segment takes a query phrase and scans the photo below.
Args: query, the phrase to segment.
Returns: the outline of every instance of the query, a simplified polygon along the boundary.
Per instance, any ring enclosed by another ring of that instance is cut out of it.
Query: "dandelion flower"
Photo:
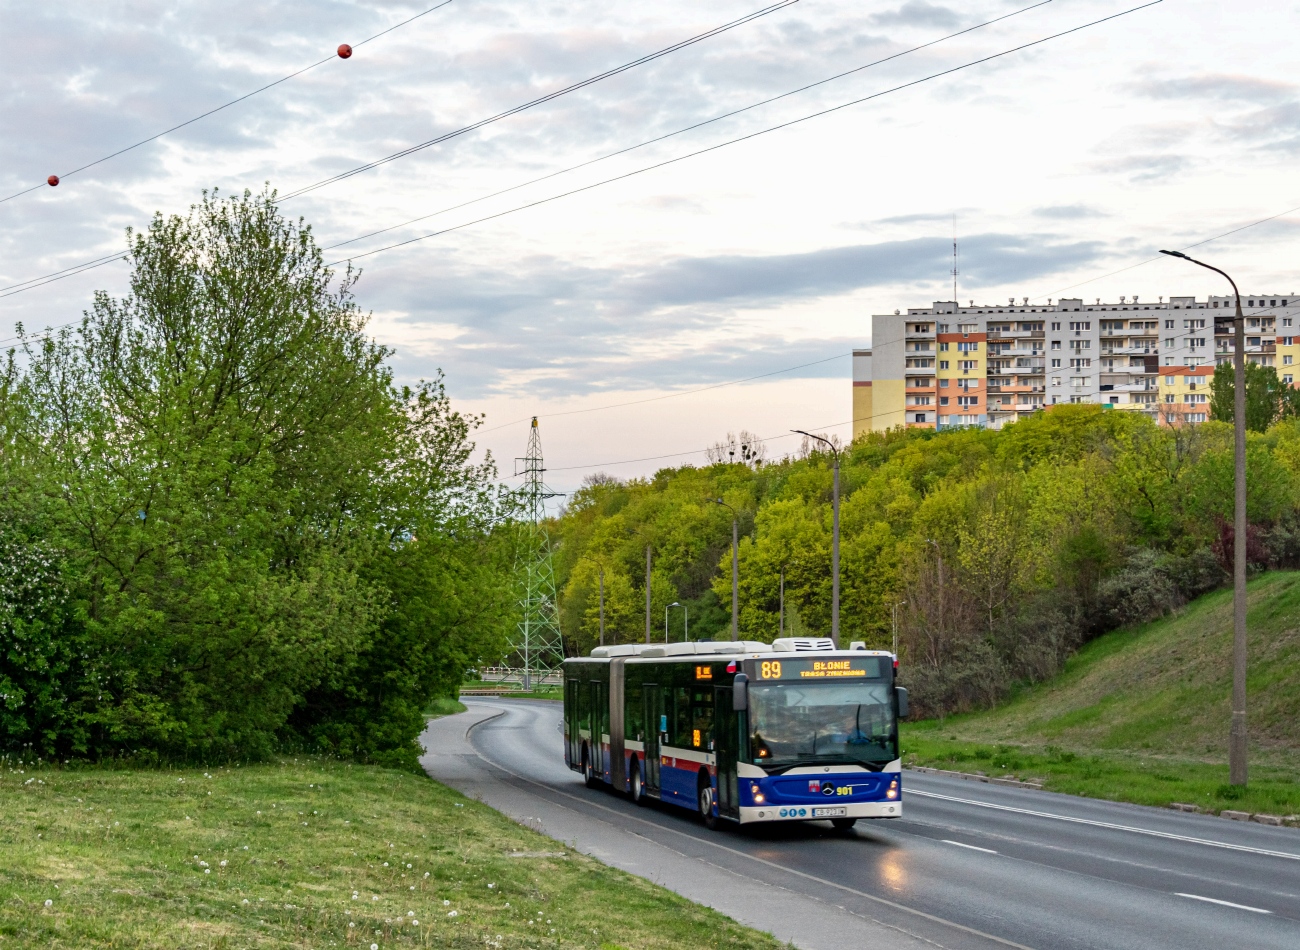
[[[415,890],[415,886],[413,885],[409,887],[409,890],[413,891]]]
[[[408,917],[414,917],[414,911],[408,911],[407,914]]]
[[[487,885],[490,889],[494,889],[496,885],[494,883],[490,883]]]
[[[419,921],[417,920],[412,920],[412,926],[419,926]]]
[[[209,868],[205,868],[204,870],[204,874],[210,874],[211,869]]]
[[[424,874],[424,878],[427,879],[429,876],[429,872],[425,872]]]
[[[374,943],[372,943],[370,947],[370,950],[378,950],[378,944]]]
[[[451,902],[448,900],[444,899],[443,904],[445,906],[449,906]]]
[[[383,862],[383,867],[388,867],[389,865],[389,863],[387,862]]]
[[[46,899],[44,903],[45,908],[46,907],[52,907],[53,901],[50,899]]]
[[[454,918],[458,916],[458,912],[455,910],[453,910],[448,913],[447,917]]]
[[[242,904],[247,905],[249,904],[249,901],[247,899],[243,899],[242,902]]]
[[[223,867],[227,866],[227,860],[222,860],[219,865],[219,866]]]

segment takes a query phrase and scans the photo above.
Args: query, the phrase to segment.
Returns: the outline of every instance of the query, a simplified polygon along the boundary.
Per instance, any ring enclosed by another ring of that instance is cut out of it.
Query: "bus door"
[[[566,677],[564,685],[564,702],[565,730],[567,742],[565,751],[567,764],[572,768],[576,768],[580,765],[581,745],[581,738],[579,734],[577,697],[581,684],[574,680]]]
[[[658,793],[660,789],[660,740],[663,727],[663,705],[661,688],[654,684],[644,684],[645,719],[644,759],[645,769],[644,782],[648,790]]]
[[[592,710],[590,747],[592,768],[596,776],[603,780],[605,771],[607,767],[604,749],[603,737],[609,733],[609,707],[606,684],[602,682],[591,682],[591,696]]]
[[[737,715],[733,708],[733,688],[719,686],[714,688],[714,753],[717,777],[717,796],[719,812],[724,815],[738,815],[737,776],[738,734]]]

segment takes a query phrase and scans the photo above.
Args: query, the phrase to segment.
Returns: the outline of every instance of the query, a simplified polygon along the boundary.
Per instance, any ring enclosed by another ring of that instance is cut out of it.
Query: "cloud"
[[[1072,204],[1068,205],[1056,205],[1037,208],[1031,212],[1034,216],[1051,220],[1079,220],[1107,216],[1106,212],[1080,204]]]
[[[398,263],[364,279],[358,291],[384,313],[386,326],[401,329],[406,345],[398,355],[398,371],[427,376],[437,364],[445,367],[461,392],[479,395],[525,388],[530,392],[557,394],[664,385],[687,379],[710,382],[747,374],[744,368],[791,365],[826,356],[827,338],[792,341],[786,334],[755,327],[755,313],[836,298],[877,287],[912,293],[948,279],[952,238],[936,236],[866,244],[843,245],[792,254],[714,255],[669,258],[634,270],[580,264],[541,254],[506,270],[472,263],[452,252],[438,254],[418,279]],[[1110,253],[1100,241],[1070,240],[1043,233],[985,233],[961,239],[963,280],[970,286],[998,286],[1071,271]],[[847,349],[862,339],[838,341]]]
[[[1150,79],[1132,84],[1131,89],[1140,95],[1159,100],[1188,99],[1210,99],[1222,101],[1257,103],[1270,103],[1294,97],[1296,87],[1290,84],[1249,76],[1214,74],[1203,74],[1171,79]]]
[[[928,3],[923,0],[909,0],[897,9],[871,16],[870,21],[877,26],[922,26],[949,29],[961,24],[962,19],[956,12],[949,8]]]

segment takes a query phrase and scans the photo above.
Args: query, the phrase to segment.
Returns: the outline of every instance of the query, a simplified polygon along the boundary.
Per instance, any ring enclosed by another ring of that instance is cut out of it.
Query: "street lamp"
[[[1182,259],[1220,274],[1232,285],[1235,297],[1234,338],[1234,536],[1234,618],[1232,708],[1229,741],[1230,784],[1244,787],[1247,783],[1246,670],[1247,658],[1246,621],[1246,541],[1247,527],[1246,504],[1246,478],[1244,318],[1237,285],[1226,272],[1176,251],[1161,250],[1162,254]]]
[[[832,598],[831,631],[832,639],[836,648],[840,646],[840,625],[839,621],[840,607],[839,531],[839,488],[840,452],[829,439],[800,430],[791,431],[824,443],[830,450],[833,455],[833,514],[832,547]]]
[[[731,624],[731,641],[738,641],[738,516],[734,508],[726,503],[720,498],[715,498],[713,502],[728,509],[733,514],[732,529],[732,601]]]
[[[665,607],[665,618],[664,622],[665,638],[665,644],[669,643],[668,624],[668,614],[670,609],[680,607],[684,610],[684,642],[689,641],[689,616],[688,607],[678,602],[675,602]]]
[[[893,646],[893,653],[896,659],[899,651],[898,639],[897,612],[898,607],[905,606],[907,602],[901,601],[891,605],[892,634]]]

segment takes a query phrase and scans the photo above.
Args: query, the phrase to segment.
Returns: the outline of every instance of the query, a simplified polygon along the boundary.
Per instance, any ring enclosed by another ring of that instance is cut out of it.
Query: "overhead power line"
[[[337,58],[349,59],[354,50],[449,4],[453,0],[444,1],[354,44],[342,44],[335,53],[194,117],[109,154],[64,173],[52,175],[44,182],[32,186],[0,199],[0,204],[42,188],[57,185],[71,176],[108,161],[226,109],[290,80]]]
[[[520,113],[671,54],[799,2],[799,0],[780,0],[778,2],[697,35],[570,85],[468,125],[442,134],[379,159],[366,163],[286,194],[281,200],[289,200],[400,159]]]
[[[823,79],[648,140],[551,173],[402,222],[323,247],[325,251],[333,250],[488,200],[636,150],[735,116],[863,71],[1043,6],[1053,0],[1041,0],[1032,5],[975,25]],[[65,277],[74,276],[84,270],[110,262],[121,255],[109,255],[30,280],[0,288],[0,298]]]
[[[356,260],[460,230],[621,181],[750,140],[877,99],[998,59],[1160,4],[1164,0],[1153,1],[993,54],[861,97],[728,140],[605,179],[443,229],[397,242],[331,262],[331,266],[351,260]]]
[[[817,81],[647,140],[494,192],[328,246],[323,250],[330,250],[396,230],[558,177],[704,127],[858,73],[1016,16],[1052,2],[1052,0],[1040,0],[1034,4],[995,18]]]

